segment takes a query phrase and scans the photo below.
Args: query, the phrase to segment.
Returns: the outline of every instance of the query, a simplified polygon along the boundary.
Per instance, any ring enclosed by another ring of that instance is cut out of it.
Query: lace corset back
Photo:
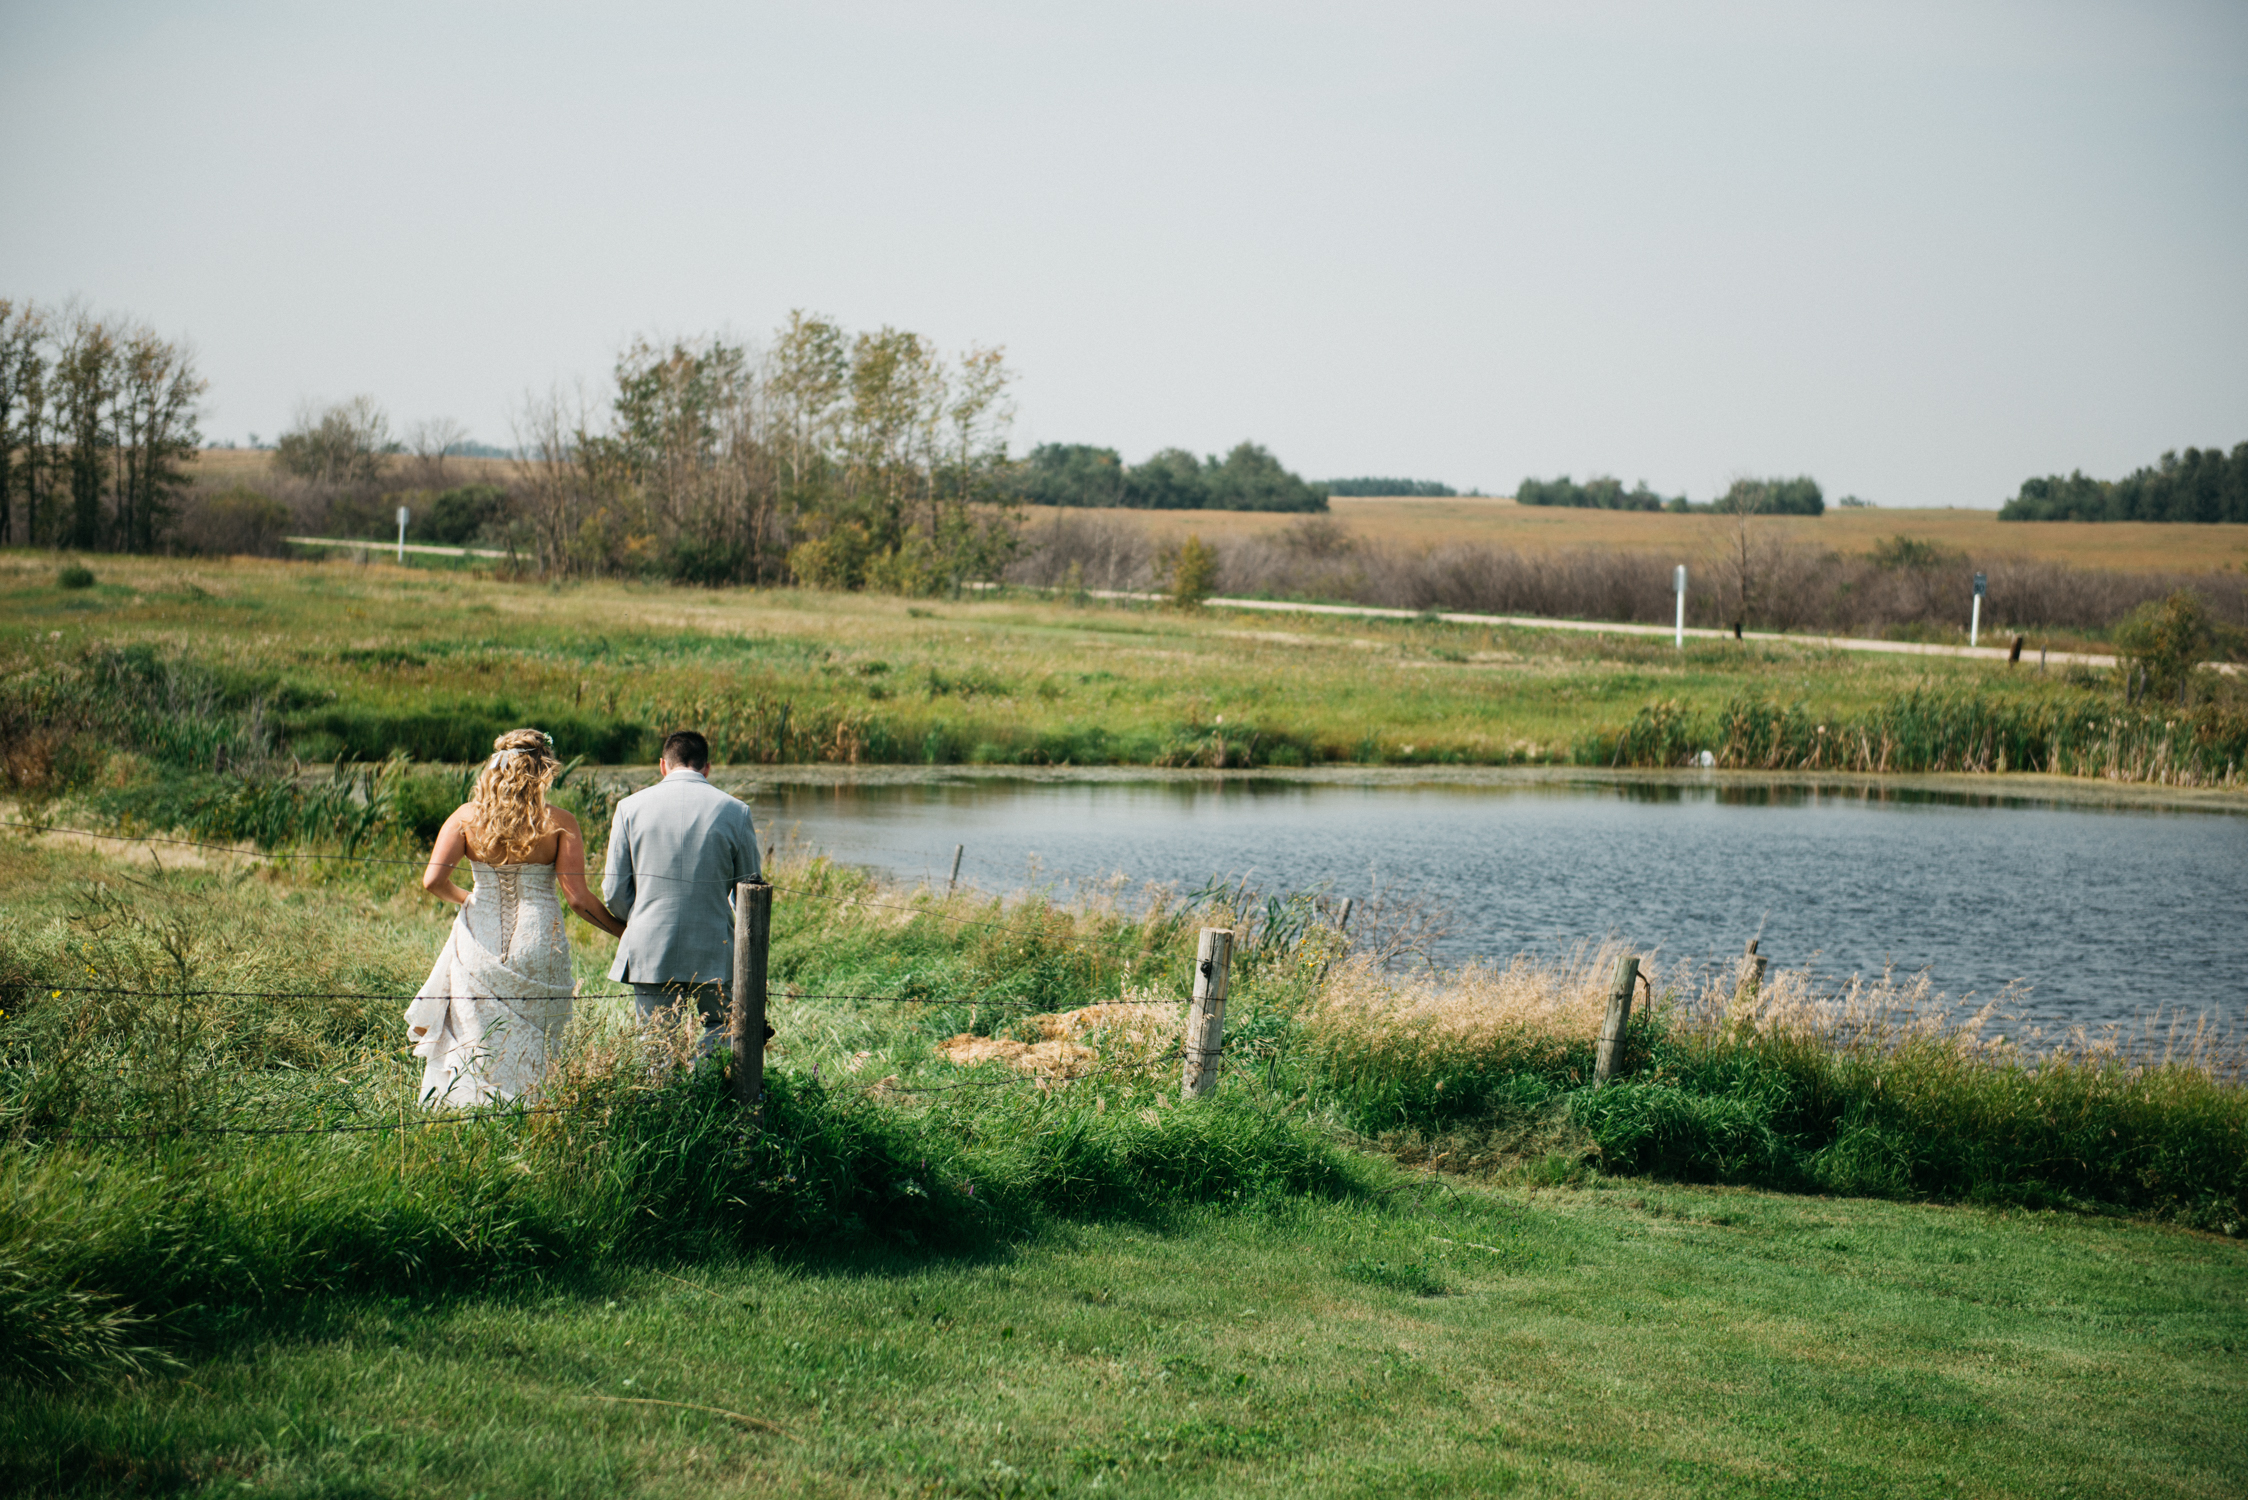
[[[473,936],[488,951],[511,966],[528,958],[534,962],[558,949],[567,957],[567,942],[552,864],[489,864],[471,860],[476,885],[467,915]]]

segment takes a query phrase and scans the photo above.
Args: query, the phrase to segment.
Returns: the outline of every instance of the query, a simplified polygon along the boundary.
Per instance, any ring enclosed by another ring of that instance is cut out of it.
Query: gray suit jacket
[[[652,786],[625,798],[616,808],[606,854],[601,897],[611,912],[628,923],[608,977],[633,983],[730,983],[733,928],[732,900],[735,883],[757,878],[761,866],[749,806],[712,786],[702,774],[680,768]]]

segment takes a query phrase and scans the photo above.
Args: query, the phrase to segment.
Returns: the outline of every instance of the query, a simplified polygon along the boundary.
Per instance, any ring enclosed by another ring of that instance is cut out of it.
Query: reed
[[[2231,701],[2178,706],[2128,706],[2088,694],[2038,699],[2002,699],[1982,693],[1915,689],[1859,712],[1817,712],[1806,704],[1738,694],[1713,712],[1698,712],[1672,699],[1642,706],[1622,729],[1590,734],[1575,746],[1575,758],[1584,763],[1655,767],[1693,765],[1705,751],[1715,766],[1733,769],[1878,773],[2032,771],[2179,786],[2238,786],[2248,774],[2248,711]]]

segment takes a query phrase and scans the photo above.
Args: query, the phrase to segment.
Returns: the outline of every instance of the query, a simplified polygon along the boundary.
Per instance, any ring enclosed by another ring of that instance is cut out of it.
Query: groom
[[[693,1006],[702,1016],[704,1051],[724,1037],[729,1015],[728,988],[732,972],[733,898],[736,883],[759,878],[760,862],[749,807],[707,781],[708,747],[702,734],[684,729],[670,734],[662,746],[659,782],[619,802],[607,847],[602,896],[609,911],[627,924],[608,977],[632,984],[638,1009],[644,1019],[673,1006]]]

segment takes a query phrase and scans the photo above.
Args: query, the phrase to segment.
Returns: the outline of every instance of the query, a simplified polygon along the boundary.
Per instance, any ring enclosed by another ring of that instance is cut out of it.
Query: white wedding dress
[[[415,1054],[427,1060],[420,1094],[429,1108],[465,1107],[518,1098],[542,1081],[551,1057],[558,1054],[572,1008],[571,954],[552,864],[489,865],[473,860],[474,890],[457,917],[427,981],[405,1013]]]

